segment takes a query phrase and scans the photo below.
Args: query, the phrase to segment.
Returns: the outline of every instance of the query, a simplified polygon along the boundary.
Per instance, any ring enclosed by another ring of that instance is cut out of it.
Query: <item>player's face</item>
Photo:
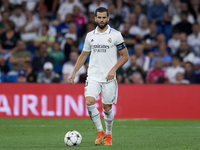
[[[95,17],[95,21],[97,25],[100,29],[103,29],[107,26],[109,19],[108,15],[107,17],[107,12],[97,12],[97,16]]]

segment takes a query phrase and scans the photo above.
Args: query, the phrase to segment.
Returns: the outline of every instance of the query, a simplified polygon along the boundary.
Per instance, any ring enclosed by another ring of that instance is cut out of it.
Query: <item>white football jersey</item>
[[[123,38],[120,32],[112,28],[108,25],[108,29],[103,33],[98,32],[97,28],[87,34],[84,45],[83,50],[87,52],[91,52],[89,64],[88,73],[88,78],[86,79],[91,79],[100,82],[107,82],[106,78],[110,70],[116,65],[117,61],[117,49],[120,50],[124,49],[127,46],[125,46]]]

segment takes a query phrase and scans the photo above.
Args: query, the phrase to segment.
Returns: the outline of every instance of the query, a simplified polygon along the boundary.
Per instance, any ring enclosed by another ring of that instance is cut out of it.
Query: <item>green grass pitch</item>
[[[102,145],[96,146],[94,144],[96,130],[93,125],[90,119],[0,119],[0,150],[44,150],[64,150],[68,149],[89,150],[100,150],[104,149],[113,150],[178,150],[193,150],[200,149],[200,120],[141,120],[117,119],[114,121],[113,134],[113,146],[106,146]],[[64,143],[63,139],[66,132],[73,129],[80,132],[83,138],[81,145],[78,147],[67,147]]]

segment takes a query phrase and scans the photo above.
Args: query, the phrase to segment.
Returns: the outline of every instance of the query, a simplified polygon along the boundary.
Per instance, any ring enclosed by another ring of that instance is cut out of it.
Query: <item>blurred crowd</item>
[[[117,71],[117,79],[118,83],[135,84],[153,84],[157,83],[184,84],[200,84],[200,0],[0,0],[0,7],[0,82],[12,82],[25,83],[29,82],[42,83],[68,83],[67,78],[72,72],[78,57],[82,50],[86,34],[96,28],[94,17],[94,11],[99,7],[106,7],[109,11],[110,21],[107,23],[113,28],[119,30],[122,34],[130,56],[129,61]],[[87,61],[76,74],[75,83],[84,83],[87,76],[87,70],[89,63],[89,56]]]

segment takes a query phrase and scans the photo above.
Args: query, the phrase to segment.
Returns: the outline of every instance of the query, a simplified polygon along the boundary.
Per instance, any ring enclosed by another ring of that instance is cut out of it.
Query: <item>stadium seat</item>
[[[61,73],[62,67],[62,65],[55,65],[54,68],[54,72],[59,73]]]
[[[1,81],[0,79],[1,82],[5,82],[5,74],[1,72],[0,75]]]
[[[9,73],[6,77],[6,81],[9,82],[16,82],[17,80],[17,75],[9,75]]]
[[[32,54],[35,53],[35,49],[36,50],[34,46],[32,45],[27,45],[26,48],[26,50],[31,52]]]

